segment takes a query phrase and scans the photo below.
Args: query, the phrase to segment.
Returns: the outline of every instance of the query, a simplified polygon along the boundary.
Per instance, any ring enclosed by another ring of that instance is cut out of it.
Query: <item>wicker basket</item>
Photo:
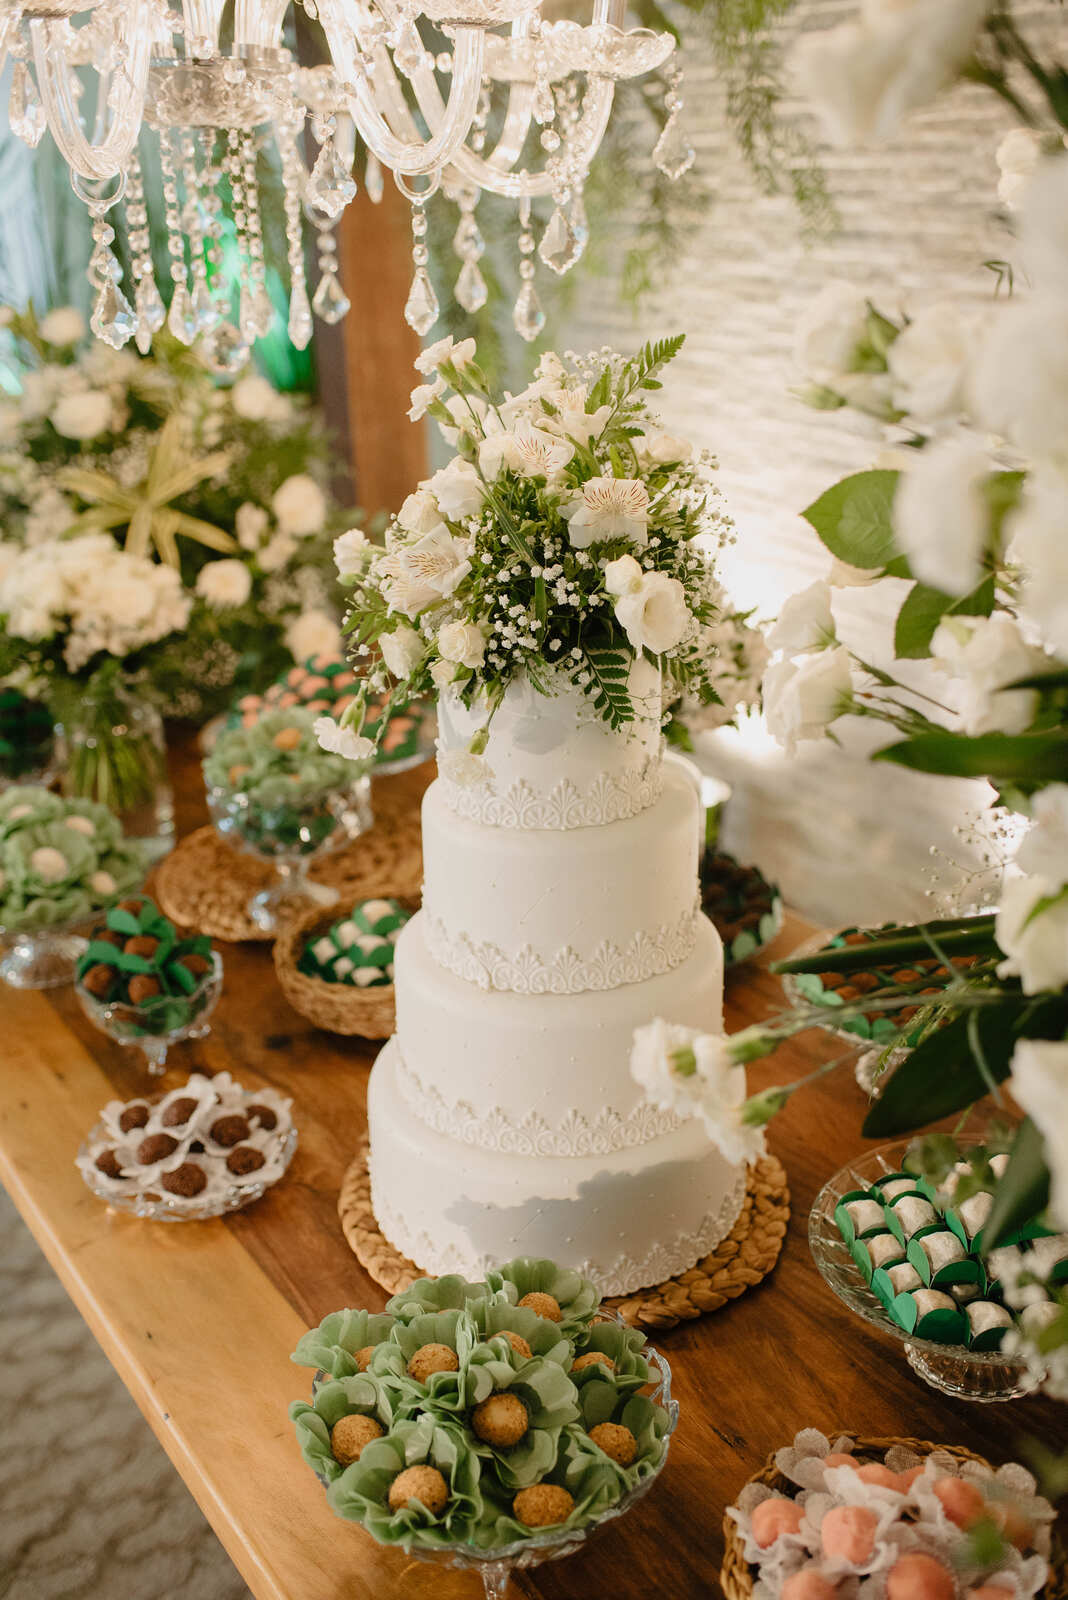
[[[419,898],[367,891],[354,900],[325,908],[319,907],[286,924],[273,945],[273,961],[280,986],[294,1009],[326,1031],[377,1040],[388,1038],[395,1029],[395,989],[393,984],[361,988],[310,976],[299,970],[298,964],[308,941],[350,915],[355,907],[368,899],[393,898],[410,911],[419,910]]]
[[[989,1467],[985,1458],[961,1446],[952,1446],[911,1438],[889,1437],[856,1437],[847,1428],[824,1429],[829,1439],[844,1437],[855,1438],[855,1454],[881,1457],[893,1446],[905,1447],[922,1458],[938,1451],[962,1461],[973,1461]],[[737,1525],[729,1516],[724,1518],[725,1549],[720,1579],[725,1600],[749,1600],[753,1593],[754,1581],[753,1572],[745,1558],[742,1538]],[[1065,1563],[1065,1553],[1055,1542],[1050,1559],[1051,1575],[1042,1593],[1046,1600],[1068,1600],[1068,1570]],[[762,1469],[747,1482],[763,1484],[781,1494],[792,1495],[797,1487],[778,1470],[772,1454]]]

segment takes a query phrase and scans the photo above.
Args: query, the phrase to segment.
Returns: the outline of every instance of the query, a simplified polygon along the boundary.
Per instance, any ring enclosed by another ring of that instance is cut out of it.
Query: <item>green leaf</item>
[[[917,581],[906,597],[897,615],[894,644],[895,654],[899,659],[918,659],[930,657],[931,639],[945,615],[989,616],[994,606],[994,580],[991,574],[974,591],[963,597],[953,597]]]
[[[802,513],[831,554],[851,565],[870,570],[880,569],[899,556],[894,540],[891,511],[899,474],[893,471],[877,469],[853,475],[832,486]]]
[[[141,931],[139,919],[132,913],[116,906],[107,914],[106,925],[111,931],[120,932],[130,936],[137,936]]]
[[[1031,789],[1048,782],[1068,779],[1068,732],[1050,732],[1015,735],[992,733],[972,737],[947,731],[920,734],[875,752],[872,759],[889,761],[913,770],[959,777],[989,777],[992,781],[1017,780]]]
[[[923,936],[926,930],[947,956],[996,953],[998,948],[994,940],[994,917],[986,916],[937,921],[889,930],[886,936],[862,943],[824,949],[808,956],[772,963],[771,971],[780,974],[865,971],[875,966],[904,967],[916,959],[930,959],[934,954],[930,940]]]
[[[1010,1152],[1008,1165],[996,1189],[993,1207],[983,1230],[983,1254],[996,1247],[1040,1215],[1049,1203],[1050,1177],[1042,1136],[1029,1118],[1020,1125]]]
[[[1068,688],[1068,667],[1048,672],[1040,672],[1013,681],[1005,686],[1006,689],[1023,689],[1030,688],[1042,690],[1052,690]]]
[[[583,660],[592,677],[592,696],[594,707],[604,720],[615,730],[634,720],[634,711],[629,692],[630,659],[624,652],[601,648],[586,647]]]

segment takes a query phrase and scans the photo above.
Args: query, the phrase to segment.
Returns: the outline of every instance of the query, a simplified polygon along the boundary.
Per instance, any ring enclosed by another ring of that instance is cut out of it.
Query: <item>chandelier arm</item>
[[[235,0],[234,13],[234,44],[272,50],[281,49],[284,22],[289,0]],[[223,9],[226,0],[185,0],[185,3],[219,5]]]
[[[152,8],[145,0],[136,0],[132,22],[121,31],[130,53],[124,71],[109,85],[110,74],[101,74],[99,91],[111,112],[110,127],[99,143],[91,143],[82,132],[74,93],[72,69],[59,50],[56,31],[67,24],[36,18],[31,21],[30,31],[41,98],[54,139],[72,171],[87,179],[99,181],[112,178],[122,171],[137,140],[141,122],[153,32],[148,25]],[[103,120],[98,114],[98,133]]]
[[[479,27],[457,29],[454,69],[448,103],[442,106],[442,115],[429,140],[421,139],[409,114],[407,120],[416,137],[399,138],[379,109],[376,93],[365,73],[359,73],[351,87],[350,109],[362,139],[378,159],[402,174],[424,174],[448,165],[467,137],[476,111],[481,82],[485,32]],[[379,58],[384,51],[376,50],[376,81],[380,72]]]
[[[547,171],[515,173],[501,170],[492,164],[492,158],[484,159],[464,147],[453,156],[452,165],[465,181],[500,196],[513,199],[535,199],[551,195],[553,188],[553,178]],[[583,113],[573,136],[572,148],[579,152],[579,164],[587,169],[600,144],[609,120],[614,96],[614,83],[609,79],[597,78],[589,81],[584,99]]]

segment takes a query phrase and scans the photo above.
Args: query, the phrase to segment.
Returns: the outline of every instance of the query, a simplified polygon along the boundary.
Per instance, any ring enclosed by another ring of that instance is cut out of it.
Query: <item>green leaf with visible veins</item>
[[[896,619],[894,645],[895,655],[900,659],[921,659],[931,656],[931,640],[945,615],[989,616],[994,606],[994,580],[992,574],[965,597],[953,597],[917,581],[906,596]]]
[[[881,569],[900,555],[894,540],[891,511],[899,474],[894,471],[875,469],[850,476],[831,487],[802,513],[830,552],[839,559],[851,565],[871,570]]]
[[[1049,1201],[1050,1189],[1050,1175],[1042,1136],[1031,1120],[1027,1119],[1020,1125],[1010,1152],[1008,1165],[996,1189],[993,1207],[983,1230],[983,1250],[985,1254],[1032,1221],[1044,1211]]]

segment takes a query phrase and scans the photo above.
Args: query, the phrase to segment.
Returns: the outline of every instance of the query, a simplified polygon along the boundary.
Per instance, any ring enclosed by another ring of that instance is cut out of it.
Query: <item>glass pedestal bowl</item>
[[[179,996],[160,995],[139,1004],[119,1000],[109,1001],[98,999],[79,983],[75,983],[75,992],[84,1013],[99,1029],[120,1044],[140,1047],[145,1055],[150,1075],[159,1075],[164,1072],[169,1048],[180,1040],[205,1037],[211,1029],[209,1019],[216,1006],[221,991],[223,968],[220,954],[212,952],[211,967],[190,994]]]
[[[87,947],[88,940],[83,931],[91,924],[83,917],[75,921],[33,929],[13,930],[0,927],[0,979],[15,988],[53,988],[73,982],[77,962]]]
[[[861,1275],[839,1230],[834,1215],[838,1202],[848,1193],[870,1187],[879,1178],[901,1170],[911,1141],[901,1140],[863,1154],[829,1180],[818,1193],[809,1217],[809,1240],[813,1258],[826,1283],[851,1311],[904,1345],[906,1358],[915,1372],[934,1389],[958,1399],[989,1403],[1010,1400],[1030,1391],[1027,1366],[996,1351],[974,1351],[959,1345],[947,1345],[910,1335],[897,1325]]]
[[[208,793],[209,810],[216,830],[229,845],[256,857],[274,869],[274,881],[251,898],[247,911],[256,928],[273,937],[287,916],[307,910],[312,904],[326,908],[338,902],[339,891],[311,880],[306,873],[311,862],[344,847],[373,825],[369,778],[365,774],[342,789],[318,791],[267,802],[251,793],[213,788]]]

